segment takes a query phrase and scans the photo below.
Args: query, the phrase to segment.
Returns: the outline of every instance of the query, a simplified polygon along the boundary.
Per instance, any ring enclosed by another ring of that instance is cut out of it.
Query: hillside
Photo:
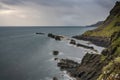
[[[119,31],[120,31],[120,2],[116,2],[116,4],[112,10],[111,9],[110,14],[100,27],[94,30],[88,31],[83,34],[85,36],[94,36],[105,37],[110,38],[113,33]]]
[[[113,8],[110,12],[110,14],[107,18],[103,23],[103,24],[98,27],[97,29],[88,31],[86,32],[82,35],[73,36],[75,37],[73,38],[79,39],[88,40],[99,46],[108,47],[110,43],[110,39],[113,33],[114,34],[116,32],[120,31],[120,2],[116,2],[115,6]]]
[[[74,72],[70,72],[72,76],[77,78],[77,80],[120,80],[120,2],[116,2],[115,6],[113,8],[110,12],[110,14],[107,18],[103,23],[103,24],[98,27],[97,29],[88,31],[86,32],[82,35],[78,35],[73,37],[73,38],[85,40],[91,41],[93,43],[100,46],[106,47],[107,48],[103,50],[101,54],[93,54],[87,53],[82,60],[81,64],[77,67],[74,70]]]

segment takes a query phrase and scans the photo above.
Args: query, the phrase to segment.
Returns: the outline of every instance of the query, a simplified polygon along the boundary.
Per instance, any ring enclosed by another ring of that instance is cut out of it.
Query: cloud
[[[76,26],[82,25],[86,25],[94,23],[98,21],[104,20],[108,15],[109,11],[113,6],[115,4],[114,1],[115,0],[0,0],[0,25],[20,26],[54,26],[58,25],[61,26],[78,25]]]

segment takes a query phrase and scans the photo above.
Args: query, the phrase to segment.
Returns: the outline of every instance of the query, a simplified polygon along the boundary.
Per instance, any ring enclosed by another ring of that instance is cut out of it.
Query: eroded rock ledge
[[[80,40],[82,40],[89,41],[98,46],[107,47],[110,45],[110,38],[104,37],[99,37],[89,36],[81,35],[79,36],[74,36],[72,37]]]
[[[71,60],[65,59],[61,59],[59,63],[58,64],[58,68],[59,66],[61,70],[66,70],[70,75],[70,76],[74,77],[78,80],[96,80],[101,73],[102,72],[102,68],[104,65],[105,64],[101,63],[100,58],[101,60],[101,55],[97,54],[91,54],[87,53],[82,60],[81,64],[78,63]]]

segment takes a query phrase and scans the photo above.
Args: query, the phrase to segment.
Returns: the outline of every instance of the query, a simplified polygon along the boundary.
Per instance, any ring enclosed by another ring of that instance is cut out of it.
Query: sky
[[[96,23],[96,22],[105,20],[106,18],[109,14],[109,12],[115,4],[116,1],[120,1],[120,0],[0,0],[0,26],[81,26],[90,25]]]

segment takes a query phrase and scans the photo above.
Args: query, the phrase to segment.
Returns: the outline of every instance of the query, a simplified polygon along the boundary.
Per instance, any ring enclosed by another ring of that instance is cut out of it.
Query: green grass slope
[[[88,31],[83,34],[83,35],[88,36],[94,36],[105,37],[109,37],[107,38],[111,37],[111,35],[115,32],[120,31],[120,2],[116,2],[116,4],[112,10],[110,12],[110,16],[108,16],[108,18],[104,21],[102,25],[97,28],[98,29]]]
[[[108,17],[100,27],[96,28],[98,29],[88,31],[83,34],[83,36],[102,37],[104,38],[105,37],[109,38],[111,42],[111,44],[104,50],[103,51],[101,55],[102,55],[101,60],[102,63],[107,63],[107,65],[103,67],[102,72],[103,73],[99,76],[97,80],[120,80],[120,2],[116,2],[115,6],[113,8],[110,12],[110,15]]]

